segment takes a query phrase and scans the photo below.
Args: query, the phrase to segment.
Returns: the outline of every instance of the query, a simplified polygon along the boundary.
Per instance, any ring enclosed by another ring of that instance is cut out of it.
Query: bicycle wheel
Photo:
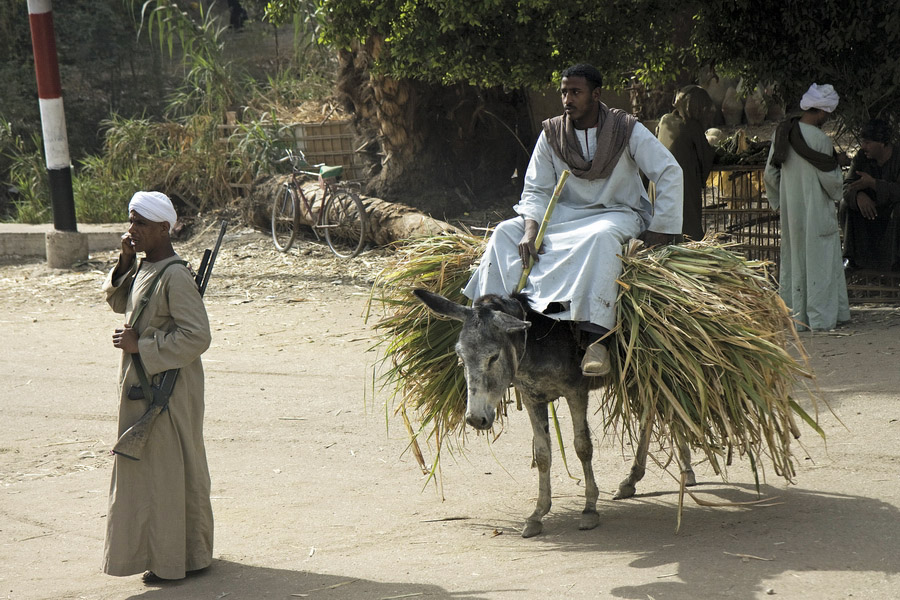
[[[296,196],[291,187],[284,187],[282,191],[277,195],[273,204],[271,219],[271,229],[274,245],[280,251],[285,252],[289,250],[295,240],[299,222],[299,208]]]
[[[337,188],[329,197],[324,208],[324,232],[327,244],[335,255],[342,258],[351,258],[357,256],[363,248],[366,240],[367,220],[364,205],[358,196],[354,193],[342,188]]]

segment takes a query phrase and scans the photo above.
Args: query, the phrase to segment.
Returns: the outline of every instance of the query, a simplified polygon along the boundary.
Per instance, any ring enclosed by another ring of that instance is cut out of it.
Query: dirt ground
[[[349,262],[334,259],[323,246],[306,241],[286,255],[275,253],[266,235],[238,227],[227,235],[206,299],[215,340],[204,357],[207,389],[206,435],[216,526],[215,562],[201,575],[159,587],[145,587],[138,576],[114,579],[100,572],[116,408],[115,374],[118,357],[110,336],[121,320],[106,307],[98,287],[114,255],[97,255],[76,271],[53,271],[40,262],[0,263],[0,382],[0,597],[10,599],[359,599],[440,598],[467,600],[520,598],[729,599],[747,600],[768,597],[815,600],[845,598],[900,598],[900,310],[882,307],[854,307],[852,324],[830,333],[803,335],[823,396],[834,410],[819,413],[827,445],[808,427],[796,448],[799,473],[791,485],[768,471],[762,490],[767,506],[711,508],[686,500],[682,530],[676,534],[677,483],[657,466],[651,466],[634,499],[613,502],[610,495],[629,467],[618,441],[604,434],[595,414],[595,468],[601,488],[601,525],[593,531],[578,531],[583,489],[567,475],[557,450],[553,467],[554,505],[541,536],[526,540],[518,536],[536,495],[536,472],[530,469],[530,427],[526,414],[514,412],[498,440],[469,434],[465,452],[443,456],[442,493],[426,479],[409,453],[403,425],[385,406],[390,395],[373,384],[373,330],[364,318],[370,285],[389,253],[375,250]],[[725,482],[699,461],[697,495],[708,502],[757,500],[749,463],[735,462]],[[178,248],[195,263],[217,229]],[[564,433],[569,423],[566,409],[559,410]]]

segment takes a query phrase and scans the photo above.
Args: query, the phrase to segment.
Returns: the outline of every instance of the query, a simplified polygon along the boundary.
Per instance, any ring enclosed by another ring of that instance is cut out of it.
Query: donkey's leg
[[[677,457],[681,473],[684,477],[685,485],[689,487],[697,484],[695,475],[692,469],[691,462],[691,453],[690,448],[686,443],[678,444],[677,453]]]
[[[534,536],[542,532],[542,519],[549,511],[551,507],[551,495],[550,476],[551,454],[547,403],[536,402],[534,398],[530,398],[524,395],[523,402],[527,409],[533,430],[533,464],[537,466],[539,474],[539,489],[538,498],[535,510],[526,520],[522,535],[526,538]]]
[[[574,444],[576,453],[582,464],[585,484],[585,507],[583,511],[579,527],[583,530],[594,529],[599,523],[599,515],[596,508],[599,492],[595,479],[592,464],[592,458],[593,450],[587,418],[588,395],[587,390],[579,390],[572,398],[567,397],[567,401],[572,418],[574,431]]]
[[[642,479],[645,473],[646,463],[652,431],[652,427],[650,423],[645,423],[640,432],[638,446],[635,452],[635,458],[628,476],[620,484],[616,493],[614,494],[613,499],[622,499],[632,497],[636,491],[636,483]]]

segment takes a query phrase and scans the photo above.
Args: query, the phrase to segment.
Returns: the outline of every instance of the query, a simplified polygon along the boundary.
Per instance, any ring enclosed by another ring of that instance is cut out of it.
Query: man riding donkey
[[[587,347],[580,365],[585,376],[604,376],[610,371],[607,334],[616,324],[617,277],[622,273],[621,248],[629,239],[640,237],[647,245],[666,244],[682,231],[683,171],[673,156],[636,118],[620,110],[608,108],[601,100],[602,75],[592,65],[578,64],[562,72],[560,92],[565,114],[545,121],[527,169],[522,197],[514,208],[519,216],[499,223],[489,241],[479,266],[462,293],[473,300],[486,294],[504,295],[514,291],[524,268],[535,261],[523,290],[534,309],[556,319],[575,322]],[[540,251],[535,248],[538,232],[559,177],[567,169],[575,176],[570,177],[547,224]],[[650,204],[641,173],[656,184],[656,203]]]
[[[542,520],[551,508],[549,408],[556,399],[565,397],[572,419],[575,450],[583,468],[585,497],[579,528],[587,531],[599,525],[598,490],[591,463],[593,451],[587,419],[588,393],[602,382],[597,378],[610,372],[607,334],[616,326],[617,279],[623,269],[620,256],[627,241],[641,235],[648,244],[666,243],[682,230],[683,174],[676,160],[652,133],[625,112],[609,108],[600,101],[602,78],[592,65],[575,65],[562,73],[560,89],[565,114],[545,122],[527,169],[523,194],[515,209],[519,216],[500,223],[489,241],[481,262],[462,293],[476,302],[469,308],[422,288],[414,294],[436,314],[463,322],[455,348],[464,368],[467,388],[466,422],[479,431],[491,428],[496,408],[510,384],[516,387],[533,429],[532,459],[539,472],[537,501],[521,532],[525,538],[541,533]],[[617,499],[634,495],[634,484],[643,476],[648,437],[641,433],[631,474],[619,487]],[[649,202],[641,173],[655,182],[658,192],[655,206]],[[556,327],[558,321],[574,321],[575,327]]]

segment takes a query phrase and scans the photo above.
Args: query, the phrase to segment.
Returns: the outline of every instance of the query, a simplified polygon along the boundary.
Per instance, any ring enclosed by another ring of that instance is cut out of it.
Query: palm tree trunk
[[[482,89],[464,85],[443,86],[371,73],[369,68],[380,49],[379,41],[373,37],[365,46],[342,52],[338,88],[341,99],[348,111],[353,113],[359,148],[367,165],[367,194],[391,201],[399,201],[429,212],[451,215],[470,209],[498,192],[508,192],[513,171],[527,159],[534,142],[528,123],[524,94],[496,89]]]

